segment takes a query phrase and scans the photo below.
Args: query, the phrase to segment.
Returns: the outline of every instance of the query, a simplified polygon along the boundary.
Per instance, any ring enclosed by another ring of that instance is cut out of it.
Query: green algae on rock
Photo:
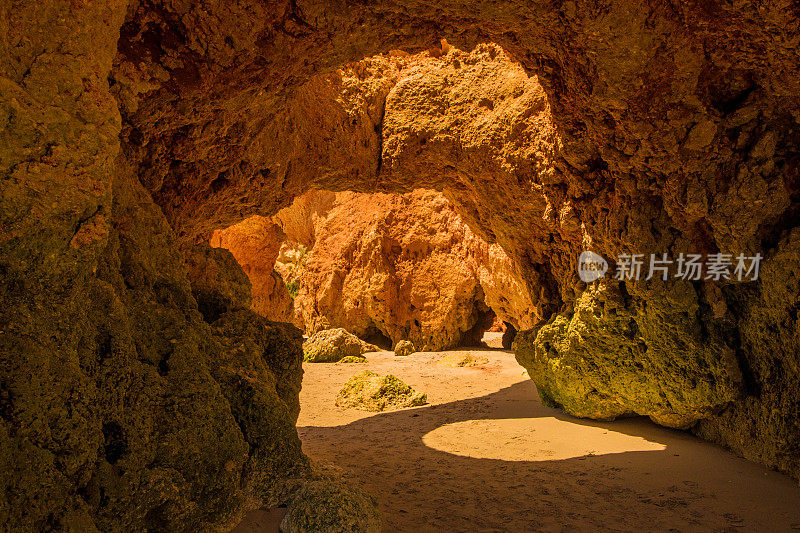
[[[367,361],[366,357],[362,356],[347,356],[338,361],[338,363],[366,363]]]
[[[452,367],[472,367],[484,365],[489,363],[489,359],[484,356],[474,355],[469,353],[459,352],[452,352],[441,358],[438,362],[440,365]]]
[[[517,337],[517,359],[536,384],[543,402],[560,407],[574,416],[606,420],[629,414],[647,415],[661,425],[679,428],[689,427],[699,420],[708,417],[741,395],[741,379],[733,352],[726,344],[719,331],[695,329],[692,336],[688,325],[700,311],[695,292],[687,282],[684,286],[678,283],[656,296],[634,306],[614,284],[600,284],[586,290],[578,300],[572,314],[559,314],[539,329],[520,332]],[[659,289],[651,289],[655,296]]]
[[[315,363],[339,362],[346,357],[356,357],[368,352],[377,351],[377,347],[363,341],[343,328],[335,328],[317,332],[303,343],[304,361]]]
[[[380,533],[382,526],[380,514],[374,499],[365,492],[350,485],[335,480],[321,479],[305,483],[288,505],[287,511],[281,523],[281,531],[285,533]]]
[[[416,352],[416,348],[412,342],[408,340],[399,340],[395,347],[394,352],[395,356],[407,356],[412,354]]]
[[[355,408],[366,411],[378,412],[386,410],[404,408],[425,405],[427,401],[427,395],[416,391],[398,378],[392,375],[383,376],[368,370],[352,376],[337,395],[335,405],[339,407]]]

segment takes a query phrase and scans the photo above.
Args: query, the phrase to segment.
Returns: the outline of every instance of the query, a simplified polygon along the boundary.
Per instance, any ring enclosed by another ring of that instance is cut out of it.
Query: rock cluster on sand
[[[425,405],[427,401],[427,395],[416,391],[398,378],[392,375],[383,376],[368,370],[352,376],[337,395],[335,404],[339,407],[344,407],[376,412]]]
[[[461,352],[453,352],[446,355],[439,360],[438,363],[445,366],[456,367],[468,367],[481,366],[489,363],[489,359],[484,356]]]
[[[399,340],[394,349],[395,356],[407,356],[412,354],[416,352],[416,348],[412,342],[408,340]]]
[[[335,328],[317,332],[306,340],[303,344],[304,362],[323,363],[338,362],[346,358],[358,357],[368,352],[377,351],[377,347],[363,341],[343,328]]]

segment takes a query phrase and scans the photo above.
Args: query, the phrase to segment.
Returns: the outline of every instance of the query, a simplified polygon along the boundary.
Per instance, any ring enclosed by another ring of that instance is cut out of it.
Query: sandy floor
[[[383,511],[385,531],[515,531],[564,531],[604,529],[614,531],[783,531],[800,530],[800,487],[789,478],[743,460],[722,449],[681,432],[661,428],[641,418],[602,423],[575,419],[540,404],[535,388],[509,351],[480,351],[491,363],[479,368],[452,368],[436,364],[444,353],[419,353],[401,359],[388,352],[369,354],[367,364],[306,364],[298,428],[306,453],[315,461],[331,467],[375,496]],[[429,406],[393,412],[371,413],[334,407],[335,394],[351,375],[364,369],[394,374],[428,396]],[[246,531],[271,531],[267,525]]]

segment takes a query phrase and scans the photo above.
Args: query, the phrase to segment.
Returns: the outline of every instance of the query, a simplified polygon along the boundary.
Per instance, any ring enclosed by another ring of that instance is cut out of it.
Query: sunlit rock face
[[[252,282],[253,310],[269,319],[294,320],[308,335],[332,327],[343,327],[362,337],[387,337],[392,346],[402,340],[410,340],[422,350],[435,350],[479,342],[493,315],[517,329],[529,329],[541,319],[529,298],[520,272],[498,244],[488,244],[469,229],[445,198],[434,191],[420,190],[405,194],[333,193],[326,191],[309,191],[270,220],[257,215],[213,235],[211,244],[231,251]],[[295,293],[292,301],[287,285]]]
[[[583,293],[570,314],[559,314],[536,331],[521,332],[516,338],[518,359],[528,370],[546,404],[564,408],[569,414],[596,419],[613,419],[619,416],[633,414],[649,415],[658,424],[681,428],[691,427],[697,420],[709,417],[740,395],[741,377],[733,352],[720,337],[709,339],[708,333],[692,329],[693,321],[684,314],[685,300],[695,296],[687,281],[685,286],[676,284],[670,298],[648,300],[648,314],[641,315],[616,285],[596,284]]]
[[[223,230],[218,230],[214,232],[210,241],[211,246],[228,250],[249,279],[251,286],[252,302],[250,307],[253,311],[270,320],[285,322],[293,322],[294,318],[293,300],[280,273],[275,271],[274,266],[281,246],[286,236],[278,225],[263,217],[256,215]]]
[[[3,521],[13,529],[194,530],[224,528],[250,508],[289,500],[290,482],[306,468],[283,389],[285,361],[300,355],[299,332],[265,323],[260,333],[222,324],[252,312],[232,308],[211,324],[200,314],[180,248],[255,214],[272,216],[308,189],[407,192],[419,187],[440,190],[475,234],[502,247],[520,271],[528,297],[545,323],[519,357],[522,362],[576,357],[572,331],[588,331],[633,360],[630,367],[668,383],[702,383],[705,398],[648,383],[639,390],[661,391],[668,398],[642,403],[612,379],[598,380],[612,400],[664,422],[702,417],[694,431],[758,461],[800,476],[797,247],[800,91],[797,12],[786,3],[631,2],[365,3],[298,1],[175,2],[171,0],[39,2],[12,1],[0,9],[0,172],[3,178],[0,206],[0,450]],[[629,327],[618,328],[619,316],[580,317],[596,298],[576,276],[576,257],[586,247],[611,259],[625,253],[718,252],[764,256],[760,281],[748,283],[702,280],[687,284],[642,280],[619,286]],[[551,397],[564,403],[583,375],[569,370],[550,373]],[[612,378],[621,359],[597,358],[598,365]],[[692,376],[671,361],[688,361],[704,371]],[[723,372],[731,362],[742,374],[738,395],[735,371]],[[430,51],[422,58],[389,51]]]
[[[523,283],[515,276],[511,260],[500,250],[494,250],[494,265],[484,265],[483,260],[491,255],[490,246],[472,232],[441,195],[432,191],[419,190],[405,195],[340,193],[327,215],[320,219],[315,229],[315,245],[306,255],[295,305],[308,333],[330,326],[345,327],[356,334],[367,337],[379,333],[390,339],[392,345],[402,340],[411,340],[419,350],[436,350],[478,342],[491,323],[493,303],[504,321],[529,327],[536,319],[531,301],[523,302],[524,292],[504,291],[510,285],[520,288]],[[513,308],[504,295],[518,295]],[[502,298],[506,307],[499,306]]]

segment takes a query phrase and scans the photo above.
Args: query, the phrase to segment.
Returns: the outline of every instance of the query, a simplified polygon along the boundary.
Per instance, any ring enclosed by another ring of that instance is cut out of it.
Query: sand
[[[628,531],[800,531],[800,486],[790,478],[745,460],[683,432],[662,428],[641,417],[605,423],[576,419],[541,405],[534,386],[508,350],[473,350],[474,355],[486,357],[490,363],[478,367],[456,368],[436,364],[444,352],[420,352],[407,357],[396,357],[390,352],[369,353],[366,364],[306,363],[298,428],[305,451],[312,459],[368,490],[380,503],[386,532],[565,531],[597,530]],[[419,391],[428,393],[429,406],[373,414],[334,406],[335,395],[350,376],[365,369],[394,374]],[[274,531],[280,512],[251,514],[236,532]]]

